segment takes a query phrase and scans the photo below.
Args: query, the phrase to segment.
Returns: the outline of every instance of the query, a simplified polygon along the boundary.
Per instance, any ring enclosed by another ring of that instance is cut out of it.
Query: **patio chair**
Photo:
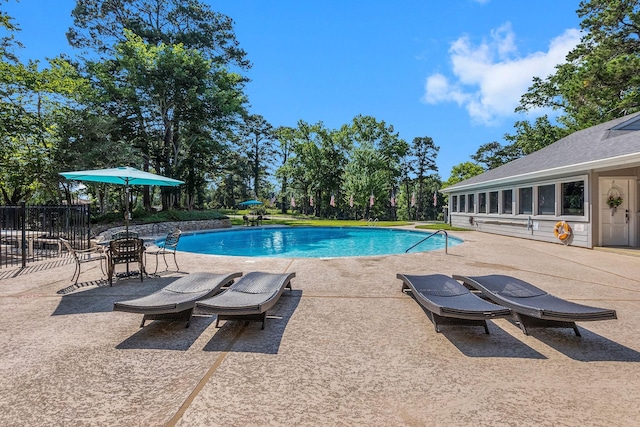
[[[505,275],[469,276],[453,275],[454,279],[462,281],[465,285],[481,292],[482,296],[511,309],[514,317],[524,334],[528,335],[527,328],[539,327],[556,328],[572,328],[577,336],[581,336],[575,321],[587,321],[608,320],[617,318],[615,310],[593,307],[574,303],[554,296],[522,280]]]
[[[295,277],[295,273],[289,273],[279,274],[259,272],[251,272],[241,278],[221,294],[205,299],[196,302],[196,309],[200,312],[217,315],[216,327],[219,327],[219,320],[237,320],[262,321],[262,330],[265,326],[266,312],[275,305],[286,287],[291,290],[291,279]]]
[[[167,235],[163,242],[157,245],[152,245],[145,248],[145,259],[147,255],[155,255],[156,262],[155,266],[154,275],[157,273],[158,265],[158,258],[161,254],[166,267],[165,271],[168,271],[168,264],[166,260],[166,254],[172,254],[176,267],[176,271],[179,271],[179,267],[177,263],[176,253],[182,230],[176,229],[167,234]]]
[[[225,274],[218,274],[206,272],[194,272],[178,279],[167,286],[147,296],[127,301],[115,302],[112,310],[126,312],[144,314],[140,327],[142,328],[147,320],[183,320],[187,322],[186,327],[189,327],[192,314],[196,301],[204,298],[208,298],[220,292],[223,287],[233,283],[234,279],[243,276],[241,272]]]
[[[127,238],[139,238],[139,233],[134,231],[129,231],[121,230],[123,231],[118,231],[112,234],[111,239],[111,240],[115,240]]]
[[[91,262],[100,262],[100,269],[101,267],[103,278],[105,275],[105,265],[107,257],[103,247],[97,246],[79,250],[74,249],[69,241],[60,237],[59,240],[62,245],[68,252],[75,262],[75,269],[71,280],[75,286],[76,285],[80,277],[82,265]]]
[[[416,300],[427,312],[428,316],[434,325],[436,332],[440,332],[440,325],[444,323],[480,326],[484,327],[486,334],[490,334],[486,320],[497,318],[508,317],[511,313],[509,309],[486,301],[473,294],[469,290],[452,278],[442,274],[424,275],[409,275],[397,273],[397,278],[403,281],[402,292],[411,291]]]
[[[250,221],[248,216],[247,215],[243,215],[243,224],[244,226],[248,226],[250,225]]]
[[[121,264],[127,264],[127,275],[129,275],[129,263],[137,263],[138,265],[140,280],[142,282],[145,271],[144,264],[144,242],[142,239],[132,238],[124,238],[122,239],[112,240],[109,242],[108,259],[108,275],[110,287],[112,285],[115,273],[116,265]]]

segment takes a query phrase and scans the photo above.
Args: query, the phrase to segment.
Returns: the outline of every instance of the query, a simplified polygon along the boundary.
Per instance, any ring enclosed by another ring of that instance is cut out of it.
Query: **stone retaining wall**
[[[147,224],[135,224],[129,226],[129,231],[137,232],[140,237],[151,236],[162,236],[177,228],[184,232],[187,231],[226,228],[231,228],[231,221],[228,219],[188,221],[180,221],[166,222]],[[111,239],[112,234],[116,232],[125,230],[125,226],[119,226],[103,231],[97,234],[98,239],[102,238],[107,240]]]

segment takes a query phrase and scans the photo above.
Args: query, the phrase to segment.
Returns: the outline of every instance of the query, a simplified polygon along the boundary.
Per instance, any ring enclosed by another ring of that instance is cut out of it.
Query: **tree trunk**
[[[151,187],[146,185],[144,186],[143,187],[143,206],[145,210],[150,211],[151,211],[152,207],[151,202]],[[143,170],[146,172],[149,172],[149,163],[148,159],[145,158],[143,166]]]

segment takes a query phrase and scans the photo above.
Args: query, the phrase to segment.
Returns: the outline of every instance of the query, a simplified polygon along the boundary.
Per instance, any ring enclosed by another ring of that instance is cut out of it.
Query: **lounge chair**
[[[265,325],[266,313],[278,300],[287,286],[291,290],[291,279],[295,277],[295,273],[278,274],[259,272],[250,272],[244,276],[222,293],[213,297],[196,302],[197,310],[207,314],[217,314],[216,327],[219,327],[219,320],[240,320],[261,321],[263,330]]]
[[[178,279],[162,289],[147,296],[127,301],[115,302],[112,310],[144,314],[140,327],[143,327],[147,320],[186,320],[189,328],[191,316],[197,300],[210,297],[221,291],[222,287],[231,283],[236,278],[240,277],[243,273],[218,274],[206,272],[195,272]]]
[[[472,294],[469,290],[452,278],[441,274],[427,275],[407,275],[398,273],[397,278],[403,281],[402,291],[410,290],[418,303],[428,311],[429,317],[434,325],[436,332],[440,332],[440,323],[445,323],[445,317],[447,323],[483,326],[488,335],[489,331],[486,320],[495,318],[506,317],[510,315],[509,309],[486,301]]]
[[[554,296],[522,280],[510,276],[500,275],[474,276],[467,276],[453,275],[454,279],[462,281],[466,285],[481,292],[482,296],[511,309],[515,318],[524,334],[528,335],[527,327],[573,328],[577,336],[581,336],[575,321],[590,321],[616,319],[617,317],[615,310],[593,307],[574,303]]]

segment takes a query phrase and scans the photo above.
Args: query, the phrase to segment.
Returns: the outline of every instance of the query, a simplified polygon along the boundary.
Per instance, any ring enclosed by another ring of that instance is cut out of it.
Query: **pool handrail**
[[[412,249],[430,238],[435,235],[440,233],[444,233],[445,239],[445,254],[448,254],[448,235],[447,231],[443,229],[440,229],[430,234],[421,240],[410,247],[404,252],[407,253]]]

